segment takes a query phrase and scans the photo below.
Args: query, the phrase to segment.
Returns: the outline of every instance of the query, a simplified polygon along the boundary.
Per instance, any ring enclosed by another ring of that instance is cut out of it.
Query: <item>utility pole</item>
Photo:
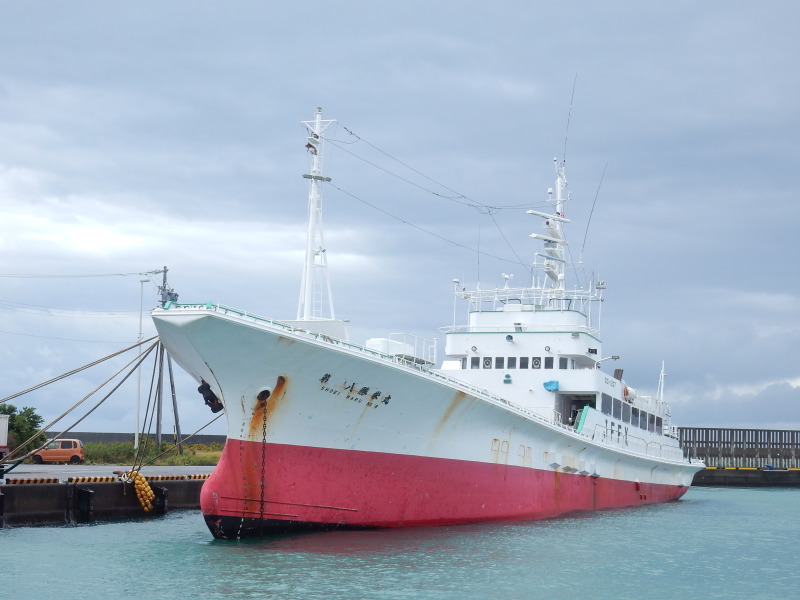
[[[136,422],[134,434],[134,450],[138,450],[139,446],[140,414],[141,392],[141,363],[137,369],[137,392],[136,415]],[[143,314],[143,284],[150,281],[149,279],[140,279],[140,304],[139,327],[137,342],[139,345],[138,351],[141,358],[142,350],[141,346],[142,338]]]
[[[174,416],[176,441],[178,453],[182,454],[182,439],[171,359],[162,344],[156,358],[158,371],[158,384],[156,388],[156,443],[160,447],[162,440],[162,428],[164,381],[164,360],[166,356],[167,369]],[[163,274],[162,283],[157,289],[160,296],[160,304],[163,309],[168,302],[177,302],[179,295],[168,284],[167,279],[168,267],[164,266],[162,270],[157,270],[145,273],[149,275]],[[141,340],[141,307],[140,309],[140,342]],[[138,448],[138,430],[135,442]],[[137,430],[138,426],[138,402],[137,404]]]

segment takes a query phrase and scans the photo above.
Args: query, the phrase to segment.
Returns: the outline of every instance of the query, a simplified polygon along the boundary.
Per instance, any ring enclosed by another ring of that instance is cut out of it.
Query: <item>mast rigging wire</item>
[[[420,226],[416,225],[373,204],[330,182],[325,182],[330,186],[342,193],[382,213],[402,223],[434,237],[440,240],[463,249],[501,261],[521,265],[527,269],[529,267],[521,261],[517,262],[509,259],[503,258],[480,251],[444,237]]]
[[[587,224],[580,256],[582,260],[582,258],[585,247],[586,241],[588,236],[588,232],[596,202],[598,198],[600,189],[602,184],[607,167],[609,163],[606,163],[603,170],[596,192],[592,205],[589,216],[587,220]]]
[[[507,209],[523,209],[529,207],[532,203],[527,203],[516,205],[492,206],[479,202],[460,192],[449,187],[390,154],[366,140],[344,126],[340,125],[348,133],[378,152],[431,182],[454,194],[453,196],[442,194],[418,184],[344,148],[337,146],[337,142],[342,143],[349,143],[340,140],[324,139],[340,149],[354,157],[400,180],[440,198],[447,199],[471,208],[489,213]],[[459,202],[460,198],[469,202]]]
[[[568,135],[569,129],[573,104],[577,81],[577,72],[574,79],[572,92],[570,102],[567,121],[565,133],[564,148],[562,163],[566,163],[566,158]]]
[[[421,190],[441,198],[451,200],[457,203],[474,209],[481,214],[488,215],[492,220],[499,233],[517,260],[515,261],[486,254],[486,256],[502,261],[521,265],[528,273],[532,275],[532,267],[525,263],[511,244],[494,216],[499,211],[509,209],[523,209],[533,206],[537,206],[541,203],[528,203],[519,205],[491,206],[477,202],[465,195],[445,185],[385,151],[363,138],[342,124],[336,124],[356,139],[352,142],[331,138],[323,138],[335,147],[381,171]],[[445,189],[454,194],[453,196],[442,194],[391,171],[341,146],[340,144],[353,144],[360,141],[409,170]],[[339,187],[328,182],[334,188],[371,207],[405,224],[453,245],[481,254],[480,249],[476,250],[450,240],[394,215],[354,195]]]

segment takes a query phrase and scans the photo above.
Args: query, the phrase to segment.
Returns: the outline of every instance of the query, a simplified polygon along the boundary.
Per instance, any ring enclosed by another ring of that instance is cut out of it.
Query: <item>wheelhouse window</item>
[[[490,357],[485,357],[483,360],[483,368],[486,369],[490,369],[492,366],[492,358]]]
[[[656,418],[654,414],[649,414],[648,417],[648,431],[653,432],[655,431],[655,418]]]
[[[628,423],[630,422],[631,418],[631,407],[628,403],[624,403],[622,407],[622,418],[623,422]]]
[[[531,364],[531,368],[536,369],[542,368],[541,367],[541,358],[539,357],[533,357],[532,360]]]
[[[529,363],[529,357],[525,356],[523,357],[519,357],[519,368],[522,369],[528,369]]]
[[[503,369],[504,367],[504,357],[498,357],[500,356],[496,357],[495,358],[495,365],[494,365],[496,369]]]
[[[606,415],[611,415],[612,409],[612,398],[608,394],[602,393],[601,398],[601,412]]]
[[[614,398],[613,401],[613,412],[612,416],[615,418],[620,419],[621,417],[621,412],[622,402],[620,399]]]
[[[640,425],[639,423],[640,428],[646,431],[647,429],[648,417],[648,413],[644,411],[641,411],[640,416]]]
[[[559,357],[559,369],[568,369],[568,358],[566,357]]]
[[[544,368],[547,369],[553,369],[554,363],[554,357],[545,357],[544,362]]]
[[[470,365],[471,369],[478,369],[480,366],[480,358],[475,356],[474,356],[472,357],[471,358],[471,363]]]
[[[663,422],[661,417],[656,417],[656,424],[655,422],[656,433],[661,434],[663,433]]]
[[[631,422],[630,420],[631,425],[635,427],[639,427],[639,409],[635,407],[631,409]]]
[[[461,359],[461,369],[464,370],[467,368],[467,361],[466,357],[465,357]]]
[[[507,359],[507,363],[506,368],[509,369],[516,369],[517,365],[517,357],[508,357]]]

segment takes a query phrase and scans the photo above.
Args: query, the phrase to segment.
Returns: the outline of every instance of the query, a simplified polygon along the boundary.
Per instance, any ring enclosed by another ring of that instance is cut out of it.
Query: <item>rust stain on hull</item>
[[[248,431],[250,440],[262,443],[258,445],[238,441],[238,447],[239,467],[241,475],[240,486],[243,502],[242,508],[243,512],[265,514],[265,507],[262,503],[266,485],[264,468],[266,459],[265,452],[267,447],[264,443],[270,420],[285,398],[287,389],[287,379],[283,376],[278,376],[273,388],[269,391],[263,390],[257,396],[254,403]],[[246,397],[242,397],[243,405],[250,400]]]
[[[277,377],[275,386],[269,394],[261,393],[257,396],[249,426],[249,433],[250,439],[256,440],[260,440],[259,434],[263,432],[264,422],[268,423],[279,407],[286,394],[287,382],[286,378],[282,375]]]
[[[468,395],[462,391],[457,391],[454,395],[448,406],[442,415],[434,430],[432,437],[436,439],[439,437],[443,429],[452,417],[456,410],[463,402]]]

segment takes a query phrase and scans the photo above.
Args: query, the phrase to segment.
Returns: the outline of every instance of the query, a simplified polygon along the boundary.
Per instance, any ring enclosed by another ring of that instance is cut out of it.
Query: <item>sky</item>
[[[800,185],[800,43],[796,34],[800,7],[793,1],[753,2],[424,2],[380,3],[363,1],[282,3],[209,1],[24,3],[0,1],[0,399],[134,345],[138,338],[156,334],[148,313],[157,304],[163,266],[182,303],[212,301],[276,319],[295,318],[305,245],[309,163],[301,121],[311,120],[318,105],[332,124],[324,160],[323,215],[336,316],[350,321],[351,342],[406,331],[444,343],[438,328],[453,324],[453,278],[467,286],[500,287],[506,272],[520,285],[538,244],[527,236],[541,226],[525,209],[541,209],[554,179],[553,158],[565,160],[572,200],[566,205],[570,251],[607,284],[601,322],[604,355],[618,355],[630,386],[654,393],[663,360],[666,370],[665,389],[676,425],[800,429],[800,281],[797,268]],[[136,350],[11,400],[17,407],[32,406],[50,423],[135,357]],[[78,431],[132,431],[148,400],[152,366],[145,367],[138,394],[133,376],[74,429]],[[177,405],[183,435],[199,430],[213,418],[195,390],[196,384],[176,367]],[[65,428],[106,395],[101,389],[51,429]],[[168,397],[163,432],[176,427]],[[225,433],[220,419],[202,433]]]

